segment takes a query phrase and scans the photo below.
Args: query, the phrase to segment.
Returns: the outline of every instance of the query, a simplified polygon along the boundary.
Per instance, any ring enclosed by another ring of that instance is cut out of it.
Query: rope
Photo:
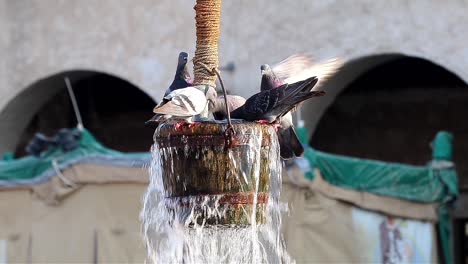
[[[194,85],[207,85],[215,87],[216,75],[213,75],[210,69],[217,68],[218,66],[218,43],[220,28],[221,0],[198,0],[194,8],[196,12],[196,34],[197,38],[195,55],[193,59],[194,69]],[[203,67],[201,63],[205,64],[207,67]]]
[[[53,169],[55,170],[56,174],[58,177],[63,183],[66,187],[71,187],[73,188],[77,186],[74,182],[65,177],[61,172],[60,168],[59,167],[56,159],[53,159],[52,162]]]
[[[214,68],[213,71],[215,73],[219,80],[221,87],[223,91],[224,97],[224,99],[226,110],[228,122],[228,126],[231,127],[232,127],[232,123],[231,121],[229,105],[227,99],[227,93],[224,86],[222,79],[218,70],[219,69]]]
[[[70,81],[68,77],[64,77],[66,85],[74,111],[77,121],[77,127],[80,131],[84,128],[82,120],[78,106],[76,98],[71,85]]]
[[[219,80],[224,96],[224,101],[227,115],[228,125],[224,133],[226,140],[225,146],[228,148],[232,147],[233,141],[233,136],[235,133],[234,127],[232,125],[232,121],[231,121],[229,105],[227,99],[227,93],[219,71],[216,67],[210,70],[206,64],[199,62],[200,67],[201,67],[207,71],[211,76],[217,76]]]
[[[199,62],[199,65],[204,69],[212,76],[217,76],[219,80],[221,88],[222,88],[226,111],[227,114],[228,126],[232,128],[232,124],[230,115],[230,111],[227,99],[227,93],[219,71],[217,68],[214,68],[210,70],[206,64]]]

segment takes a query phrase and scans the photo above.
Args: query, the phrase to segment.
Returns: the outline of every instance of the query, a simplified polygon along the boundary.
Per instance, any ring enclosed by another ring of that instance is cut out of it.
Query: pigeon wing
[[[284,79],[284,83],[294,83],[308,78],[312,76],[317,76],[318,82],[312,90],[318,90],[323,84],[327,80],[343,66],[344,62],[343,60],[338,58],[334,58],[316,63],[313,63],[313,60],[310,61],[310,65],[308,67],[304,68],[300,71],[295,72]]]
[[[315,77],[310,77],[310,78],[291,84],[285,84],[275,89],[281,90],[282,92],[272,110],[275,115],[281,116],[285,114],[295,108],[297,104],[312,97],[317,96],[321,96],[326,93],[322,91],[311,91],[319,80]]]
[[[295,76],[299,74],[305,70],[313,66],[313,61],[312,57],[305,54],[294,54],[274,65],[273,64],[272,70],[278,79],[282,80],[283,82],[290,77]],[[288,82],[291,83],[293,82]]]
[[[169,100],[167,103],[161,106],[154,109],[154,113],[178,116],[193,116],[199,114],[204,110],[207,103],[207,100],[203,92],[193,87],[186,87],[188,88],[179,89],[172,92],[163,99]]]
[[[244,110],[246,114],[253,117],[254,116],[257,118],[268,112],[275,107],[283,94],[282,90],[277,88],[273,88],[275,89],[266,90],[256,94],[248,99],[247,100],[244,106]]]

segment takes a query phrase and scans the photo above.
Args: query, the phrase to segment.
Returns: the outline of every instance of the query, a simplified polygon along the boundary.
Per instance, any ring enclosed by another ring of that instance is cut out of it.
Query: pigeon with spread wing
[[[231,118],[243,119],[249,121],[257,121],[264,120],[269,123],[272,123],[279,120],[299,103],[312,97],[325,95],[323,91],[311,91],[318,80],[316,77],[312,77],[292,84],[286,84],[270,89],[262,91],[254,95],[247,99],[244,105],[231,112]]]
[[[310,56],[298,54],[299,55],[293,55],[273,66],[273,68],[266,64],[261,66],[262,75],[261,86],[261,91],[272,89],[288,83],[292,83],[314,76],[318,76],[318,82],[313,88],[313,90],[318,90],[325,80],[334,73],[344,63],[339,59],[332,59],[316,63],[315,64]],[[295,106],[291,111],[282,116],[280,122],[280,127],[278,130],[278,137],[280,145],[281,156],[285,159],[293,158],[295,156],[303,155],[304,149],[294,129],[291,112],[295,110]]]

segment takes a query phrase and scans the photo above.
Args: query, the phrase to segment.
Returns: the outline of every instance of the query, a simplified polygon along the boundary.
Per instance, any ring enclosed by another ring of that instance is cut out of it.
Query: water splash
[[[224,175],[218,176],[233,179],[239,184],[241,192],[253,190],[252,206],[240,206],[241,212],[249,224],[243,226],[225,225],[215,225],[219,219],[226,218],[233,209],[223,203],[224,195],[190,196],[176,199],[170,198],[173,193],[168,189],[163,177],[169,175],[178,182],[186,183],[182,180],[186,175],[176,175],[175,166],[179,166],[179,159],[190,157],[201,160],[209,158],[208,162],[214,166],[219,166],[218,162],[221,158],[209,154],[213,147],[162,147],[157,144],[152,145],[152,163],[150,167],[150,183],[144,198],[141,215],[144,238],[147,244],[148,260],[154,263],[289,263],[293,261],[286,251],[283,239],[280,232],[281,220],[281,214],[287,207],[279,202],[281,187],[281,163],[276,134],[270,131],[272,136],[270,146],[262,146],[262,131],[257,127],[237,128],[238,133],[253,135],[243,147],[243,152],[230,149],[224,152],[232,168]],[[261,187],[261,169],[269,171],[270,181],[268,186],[269,194],[266,204],[259,191]],[[261,166],[262,158],[267,164],[267,168]],[[183,186],[184,191],[191,186]],[[187,138],[182,137],[183,141],[187,143]],[[222,149],[218,149],[219,153],[223,153]],[[265,210],[265,215],[261,214]]]

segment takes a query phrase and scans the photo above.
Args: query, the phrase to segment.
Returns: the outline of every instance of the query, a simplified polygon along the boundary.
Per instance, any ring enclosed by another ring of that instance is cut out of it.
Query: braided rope
[[[213,69],[218,67],[218,43],[220,28],[221,0],[198,0],[194,8],[196,12],[196,34],[197,38],[195,55],[193,60],[194,68],[194,85],[208,85],[215,87],[216,76],[217,75],[206,69]]]

